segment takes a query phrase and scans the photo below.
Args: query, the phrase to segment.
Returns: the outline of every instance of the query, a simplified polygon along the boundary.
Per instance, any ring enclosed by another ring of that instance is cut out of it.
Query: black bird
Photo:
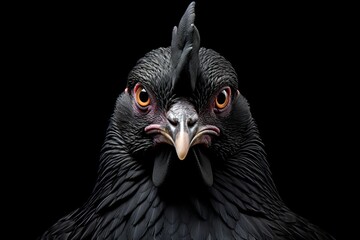
[[[139,60],[128,76],[127,89],[118,97],[107,132],[100,159],[97,182],[91,195],[84,205],[58,221],[42,235],[40,239],[256,239],[335,239],[327,233],[290,210],[280,198],[273,181],[262,142],[247,101],[239,91],[237,75],[230,62],[213,50],[200,47],[200,35],[194,24],[195,15],[194,11],[195,3],[191,2],[177,26],[173,30],[171,46],[152,50]]]

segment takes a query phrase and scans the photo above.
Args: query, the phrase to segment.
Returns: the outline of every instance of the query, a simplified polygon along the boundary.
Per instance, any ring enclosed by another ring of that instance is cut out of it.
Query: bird
[[[39,239],[197,239],[336,239],[327,232],[291,210],[284,202],[278,192],[272,177],[264,146],[256,123],[251,113],[248,101],[239,90],[237,73],[231,63],[216,51],[200,46],[200,34],[195,24],[195,1],[188,5],[177,26],[173,28],[170,46],[153,49],[140,58],[129,72],[125,90],[118,95],[101,150],[97,179],[92,192],[84,204],[56,222],[41,235]]]

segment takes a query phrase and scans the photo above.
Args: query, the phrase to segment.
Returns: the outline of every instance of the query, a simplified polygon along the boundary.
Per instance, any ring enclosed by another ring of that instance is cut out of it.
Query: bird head
[[[207,187],[213,185],[213,165],[219,164],[238,151],[241,146],[241,141],[245,137],[246,129],[245,125],[249,122],[250,114],[246,100],[239,92],[237,76],[229,61],[213,50],[200,47],[200,34],[194,23],[195,16],[194,9],[195,4],[193,1],[186,10],[180,21],[178,26],[173,28],[171,46],[166,48],[159,48],[151,51],[138,61],[136,65],[129,74],[126,91],[118,98],[114,114],[116,122],[128,151],[135,160],[141,159],[146,164],[151,164],[153,181],[156,186],[162,185],[170,174],[171,165],[178,166],[179,162],[190,162],[194,164],[184,164],[183,174],[184,178],[189,172],[196,171]]]

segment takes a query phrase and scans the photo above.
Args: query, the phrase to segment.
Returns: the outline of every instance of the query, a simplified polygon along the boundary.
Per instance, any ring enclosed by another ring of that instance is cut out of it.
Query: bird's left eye
[[[228,104],[229,104],[230,100],[231,91],[229,87],[227,87],[220,91],[216,98],[215,103],[215,105],[218,110],[222,110],[225,109]]]
[[[147,107],[150,103],[151,101],[148,93],[144,87],[139,84],[140,85],[136,85],[135,90],[135,97],[137,104],[141,107]]]

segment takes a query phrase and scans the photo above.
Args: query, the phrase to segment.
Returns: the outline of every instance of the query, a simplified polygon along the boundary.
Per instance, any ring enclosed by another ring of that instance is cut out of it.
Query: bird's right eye
[[[141,85],[139,84],[135,86],[135,98],[138,105],[143,108],[149,106],[151,101],[148,93],[144,87]]]

